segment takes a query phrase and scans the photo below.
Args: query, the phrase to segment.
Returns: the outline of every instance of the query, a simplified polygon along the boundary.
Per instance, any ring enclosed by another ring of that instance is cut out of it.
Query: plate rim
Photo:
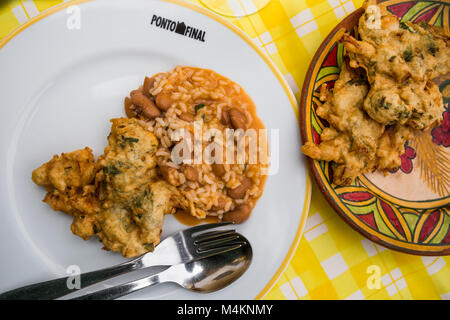
[[[364,237],[378,244],[398,252],[422,256],[445,256],[450,255],[450,246],[433,251],[430,245],[427,246],[428,251],[421,250],[421,246],[413,243],[409,243],[412,248],[405,248],[403,242],[387,237],[388,241],[379,236],[372,234],[354,222],[335,201],[322,180],[316,166],[316,161],[306,156],[308,165],[317,186],[333,209],[352,229],[356,231]],[[350,22],[354,19],[358,19],[364,12],[364,8],[360,7],[348,15],[334,27],[323,41],[317,50],[309,66],[301,92],[300,105],[300,119],[301,135],[303,143],[310,141],[307,132],[307,126],[306,124],[308,92],[313,82],[311,78],[318,61],[323,52],[333,38],[340,32],[346,29],[346,24]],[[331,184],[329,187],[332,189]]]
[[[301,132],[300,120],[298,111],[300,107],[290,87],[278,68],[266,53],[253,42],[249,36],[236,26],[221,16],[210,11],[193,3],[181,0],[154,0],[157,1],[171,3],[192,10],[208,17],[221,24],[244,40],[264,61],[267,64],[282,87],[291,104],[294,114],[297,119],[297,124]],[[293,256],[301,240],[309,211],[312,192],[312,182],[310,174],[305,165],[305,187],[304,204],[301,213],[301,219],[295,235],[286,255],[274,274],[269,281],[257,295],[252,299],[261,300],[270,291],[287,267]],[[95,0],[73,0],[59,4],[41,12],[17,27],[0,40],[0,50],[11,40],[22,31],[39,21],[70,6],[97,1]]]

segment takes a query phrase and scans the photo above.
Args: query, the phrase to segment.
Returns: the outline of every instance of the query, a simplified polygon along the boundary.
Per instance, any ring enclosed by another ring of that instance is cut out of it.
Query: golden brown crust
[[[383,125],[404,124],[420,130],[433,128],[439,124],[443,110],[443,102],[439,91],[431,80],[439,76],[450,72],[450,53],[449,38],[444,29],[423,23],[402,22],[381,6],[377,7],[381,14],[381,26],[377,27],[373,25],[370,15],[364,14],[360,19],[358,29],[361,40],[359,41],[348,35],[344,35],[343,42],[352,67],[362,67],[366,72],[370,87],[369,92],[364,102],[364,110],[375,120]]]
[[[48,189],[44,201],[55,210],[62,211],[74,216],[71,228],[73,233],[86,240],[96,234],[103,243],[104,249],[119,252],[125,257],[132,257],[152,250],[159,243],[164,215],[171,212],[177,191],[163,181],[159,181],[156,169],[156,159],[155,154],[158,142],[154,135],[150,132],[136,119],[111,119],[112,127],[104,153],[96,162],[91,150],[87,148],[53,157],[50,161],[33,171],[32,178],[35,183]]]
[[[375,170],[388,171],[396,169],[401,165],[400,156],[404,151],[405,142],[413,136],[413,129],[423,130],[432,128],[439,124],[442,117],[443,105],[442,97],[438,88],[431,80],[439,75],[449,73],[450,69],[450,59],[449,38],[443,29],[422,24],[404,23],[381,7],[375,7],[381,14],[379,27],[370,26],[371,18],[368,11],[360,18],[358,30],[361,37],[360,41],[347,34],[342,38],[349,62],[344,64],[333,89],[326,98],[321,97],[320,101],[327,101],[316,108],[317,115],[328,121],[330,127],[324,129],[320,137],[321,143],[317,145],[308,141],[302,148],[303,153],[314,159],[332,162],[333,174],[333,183],[341,185],[349,185],[358,175]],[[367,11],[370,6],[376,5],[376,1],[367,1],[364,6]]]
[[[89,214],[93,214],[99,210],[99,204],[95,195],[95,189],[92,185],[97,169],[92,150],[87,147],[86,148],[68,153],[64,153],[59,156],[55,155],[50,161],[33,171],[32,176],[32,180],[37,184],[46,188],[48,192],[43,201],[50,205],[53,209],[65,212],[72,215]]]

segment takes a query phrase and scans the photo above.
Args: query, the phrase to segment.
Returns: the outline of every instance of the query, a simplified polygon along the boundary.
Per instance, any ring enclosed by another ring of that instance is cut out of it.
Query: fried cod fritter
[[[46,188],[47,193],[43,201],[49,205],[55,210],[62,211],[75,216],[89,214],[94,214],[100,210],[99,202],[95,195],[95,187],[93,183],[98,169],[91,149],[86,148],[68,153],[64,153],[59,156],[55,155],[51,160],[32,172],[32,180],[37,184]]]
[[[104,154],[99,157],[98,162],[100,170],[96,175],[96,182],[99,186],[99,198],[102,202],[104,208],[108,208],[113,206],[117,203],[123,203],[128,201],[146,185],[154,180],[156,176],[156,162],[155,153],[158,145],[158,141],[154,135],[145,128],[135,119],[121,119],[111,119],[112,125],[111,132],[108,138],[108,146],[104,149]]]
[[[361,67],[365,69],[370,86],[369,92],[364,102],[364,110],[375,120],[385,125],[404,124],[419,130],[432,128],[439,124],[443,110],[443,102],[438,87],[431,81],[436,77],[450,73],[450,55],[449,36],[443,28],[432,26],[425,23],[418,24],[409,22],[403,22],[391,14],[383,7],[378,7],[381,14],[381,28],[374,28],[369,14],[365,14],[360,18],[358,30],[361,42],[346,34],[343,38],[343,43],[350,59],[350,66],[354,68]],[[377,1],[370,1],[365,4],[366,9],[374,5]]]
[[[111,119],[112,127],[104,153],[96,163],[91,150],[87,148],[58,156],[33,171],[32,178],[36,184],[46,187],[48,193],[44,199],[53,209],[65,212],[74,216],[71,228],[72,232],[86,240],[95,234],[99,237],[105,249],[119,252],[125,257],[132,257],[152,250],[159,242],[165,214],[170,213],[176,198],[176,189],[161,180],[156,168],[156,158],[155,154],[158,144],[157,138],[136,119]]]
[[[385,126],[370,118],[364,111],[363,107],[364,99],[368,91],[368,84],[360,70],[352,69],[344,64],[338,79],[335,83],[333,92],[329,94],[326,102],[317,108],[317,115],[329,122],[330,126],[324,129],[320,137],[322,142],[318,145],[308,141],[302,148],[303,153],[312,158],[318,160],[333,161],[333,183],[340,185],[347,185],[357,176],[365,172],[369,172],[375,169],[382,170],[391,170],[401,165],[400,156],[404,151],[404,142],[411,137],[412,130],[408,129],[404,130],[398,126],[390,127],[386,130]],[[397,139],[389,139],[393,136]]]
[[[97,234],[108,249],[121,252],[125,257],[133,256],[146,252],[158,244],[165,213],[170,213],[171,207],[171,192],[168,185],[158,179],[156,168],[156,159],[155,155],[158,144],[157,138],[135,119],[113,119],[111,133],[108,138],[108,144],[98,162],[101,169],[97,174],[95,179],[99,192],[99,199],[102,204],[102,210],[97,219],[100,228]]]
[[[321,100],[327,101],[317,107],[317,115],[328,122],[331,126],[324,129],[320,137],[321,142],[318,146],[309,141],[301,148],[304,154],[316,160],[332,161],[333,182],[338,185],[349,185],[358,175],[375,170],[386,172],[397,169],[401,164],[400,156],[404,153],[405,142],[413,137],[415,130],[432,129],[441,122],[443,109],[443,99],[438,87],[431,81],[436,77],[450,73],[450,58],[449,37],[443,29],[425,24],[418,24],[400,21],[382,7],[377,7],[381,15],[380,24],[377,28],[370,24],[373,18],[367,9],[376,5],[376,1],[368,1],[364,4],[366,12],[360,19],[358,29],[361,41],[345,33],[342,39],[345,50],[345,62],[332,91],[325,95],[326,90],[320,90]]]

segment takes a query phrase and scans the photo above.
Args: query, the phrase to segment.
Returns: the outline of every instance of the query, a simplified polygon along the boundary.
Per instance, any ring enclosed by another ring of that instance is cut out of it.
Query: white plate
[[[77,265],[84,272],[123,262],[123,258],[118,254],[101,250],[102,244],[96,239],[84,241],[70,232],[71,216],[53,211],[41,201],[46,192],[31,181],[31,171],[54,155],[90,145],[98,156],[103,151],[110,128],[109,118],[124,116],[123,97],[140,84],[145,76],[170,70],[177,65],[189,65],[212,69],[240,84],[255,102],[260,117],[268,129],[279,129],[279,169],[276,175],[269,176],[264,193],[248,221],[236,228],[250,240],[254,250],[254,259],[249,270],[237,281],[223,290],[207,295],[192,293],[170,284],[146,289],[127,297],[138,299],[250,299],[263,296],[271,287],[288,261],[300,238],[306,217],[309,202],[310,186],[300,148],[301,143],[297,119],[294,112],[295,100],[285,81],[269,59],[241,32],[223,19],[195,6],[179,2],[136,0],[99,0],[91,2],[79,1],[76,9],[55,9],[31,20],[24,29],[14,33],[0,43],[0,98],[0,178],[0,203],[1,207],[0,246],[2,261],[0,268],[0,291],[65,275],[68,266]],[[150,25],[153,15],[161,16],[205,31],[204,42]],[[184,227],[169,215],[165,222],[162,238]],[[80,29],[72,28],[79,11]]]

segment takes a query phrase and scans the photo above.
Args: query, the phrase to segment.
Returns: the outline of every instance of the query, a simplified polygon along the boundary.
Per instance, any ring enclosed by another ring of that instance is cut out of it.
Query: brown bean
[[[143,107],[142,111],[142,115],[147,118],[150,119],[156,118],[156,117],[160,116],[161,112],[159,110],[154,104],[152,101],[152,105],[145,107]]]
[[[225,167],[223,164],[219,164],[215,163],[213,164],[212,165],[212,170],[215,175],[219,177],[220,177],[224,176],[226,172]]]
[[[233,189],[228,189],[228,191],[227,193],[231,198],[236,199],[240,199],[244,198],[245,195],[247,190],[251,187],[252,183],[252,180],[246,177],[243,177],[242,181],[241,179],[241,184],[237,187]]]
[[[194,181],[198,181],[198,172],[196,168],[189,166],[185,166],[183,172],[187,180]]]
[[[163,111],[167,111],[171,106],[173,103],[173,101],[169,93],[159,93],[156,97],[156,104],[159,109]]]
[[[217,205],[215,205],[211,208],[214,210],[221,210],[225,209],[227,202],[226,198],[222,197],[219,197],[217,203]]]
[[[234,129],[246,129],[246,122],[247,120],[245,114],[238,109],[237,108],[233,108],[229,110],[229,115],[231,123]]]
[[[170,171],[171,167],[164,165],[160,165],[159,168],[162,175],[167,181],[170,173]]]
[[[180,184],[174,177],[174,171],[176,171],[176,169],[166,165],[160,165],[159,168],[162,175],[166,181],[175,186],[181,185]]]
[[[182,120],[189,122],[193,122],[195,119],[194,115],[193,114],[188,112],[183,112],[185,113],[181,113],[179,117]]]
[[[150,90],[152,89],[154,85],[155,79],[154,77],[151,78],[145,77],[143,85],[143,91],[144,95],[145,95],[150,98],[151,96]]]
[[[238,224],[245,222],[249,217],[252,209],[248,204],[243,204],[235,209],[224,214],[223,217],[222,221],[227,222],[232,222]]]
[[[231,126],[231,123],[229,114],[227,110],[223,110],[222,113],[221,122],[223,125],[228,127]]]
[[[125,97],[124,102],[125,114],[126,112],[127,117],[131,118],[136,116],[136,112],[133,110],[132,109],[133,104],[132,103],[130,99],[131,98]]]
[[[143,116],[144,116],[149,119],[152,119],[157,117],[161,114],[160,110],[156,107],[153,101],[151,100],[140,91],[136,90],[135,90],[130,93],[131,97],[131,101],[133,104],[142,108],[141,112]]]

